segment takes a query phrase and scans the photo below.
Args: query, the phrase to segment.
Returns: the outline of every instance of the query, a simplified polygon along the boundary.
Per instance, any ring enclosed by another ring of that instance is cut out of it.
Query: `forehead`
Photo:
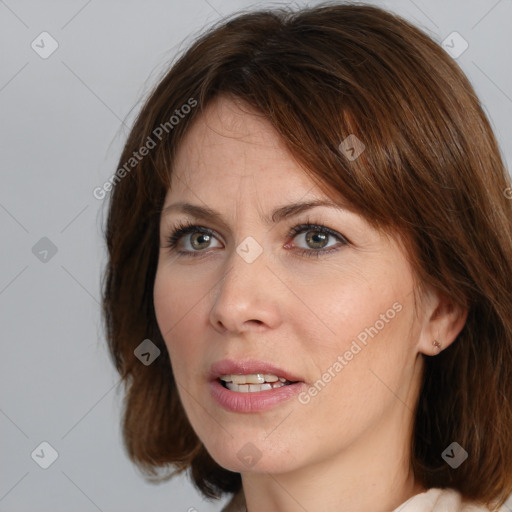
[[[247,105],[225,97],[220,97],[212,102],[190,127],[177,150],[172,173],[170,194],[177,195],[190,194],[189,188],[230,192],[255,189],[303,190],[312,190],[314,197],[325,196],[318,189],[293,157],[277,132],[263,115],[254,111]]]

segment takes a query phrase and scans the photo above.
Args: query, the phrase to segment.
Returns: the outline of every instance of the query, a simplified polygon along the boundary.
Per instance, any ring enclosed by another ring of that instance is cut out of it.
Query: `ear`
[[[468,310],[456,303],[446,295],[436,290],[431,289],[424,294],[418,315],[423,320],[423,324],[418,341],[418,349],[421,353],[431,356],[438,354],[453,343],[463,328],[467,319]]]

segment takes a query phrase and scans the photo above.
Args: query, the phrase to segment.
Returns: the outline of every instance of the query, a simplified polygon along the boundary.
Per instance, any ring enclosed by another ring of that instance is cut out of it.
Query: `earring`
[[[433,345],[433,346],[439,349],[441,349],[441,344],[435,339],[434,338]]]

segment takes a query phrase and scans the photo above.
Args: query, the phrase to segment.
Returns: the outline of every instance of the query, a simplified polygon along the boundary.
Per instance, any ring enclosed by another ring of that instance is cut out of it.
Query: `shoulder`
[[[458,491],[451,489],[432,488],[427,491],[416,495],[412,497],[397,508],[392,512],[489,512],[488,508],[481,504],[465,500]],[[500,511],[504,512],[506,510],[501,507]]]
[[[459,492],[453,489],[448,489],[432,488],[427,491],[416,495],[412,497],[397,508],[392,512],[489,512],[489,509],[483,505],[464,500]],[[246,506],[243,492],[242,490],[233,495],[232,499],[225,505],[221,512],[246,512]],[[510,512],[502,507],[499,512]]]

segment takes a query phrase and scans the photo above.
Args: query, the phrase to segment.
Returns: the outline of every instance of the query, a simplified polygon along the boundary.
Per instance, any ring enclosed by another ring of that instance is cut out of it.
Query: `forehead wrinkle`
[[[234,222],[238,222],[242,220],[244,216],[250,209],[250,204],[257,188],[251,186],[254,182],[254,175],[252,174],[237,175],[237,196],[234,202]],[[255,192],[251,194],[251,190]]]

